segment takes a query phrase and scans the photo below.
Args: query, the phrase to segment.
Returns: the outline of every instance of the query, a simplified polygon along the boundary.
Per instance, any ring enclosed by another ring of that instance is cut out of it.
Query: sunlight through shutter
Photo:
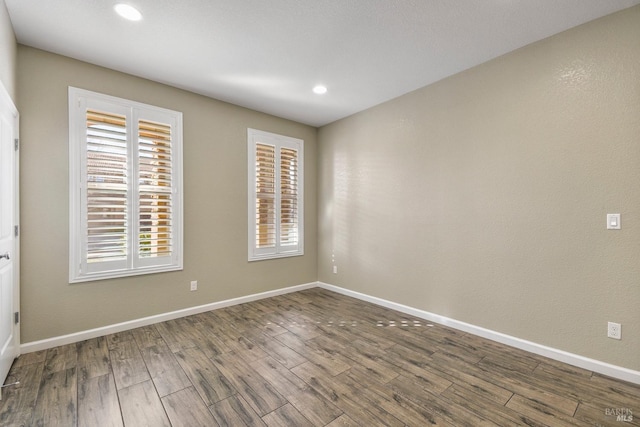
[[[170,256],[172,252],[172,150],[171,125],[143,120],[139,120],[138,127],[139,221],[138,252],[139,257],[149,257]]]
[[[289,148],[282,148],[280,152],[280,246],[289,246],[298,244],[298,154],[297,150]]]
[[[256,188],[256,216],[255,220],[256,232],[256,248],[263,248],[275,247],[276,239],[276,192],[275,188],[276,182],[276,171],[275,148],[274,146],[257,143],[256,146],[255,182]]]
[[[127,189],[128,185],[127,166],[127,155],[126,120],[125,116],[88,109],[86,113],[86,164],[87,230],[87,262],[91,263],[127,259]]]

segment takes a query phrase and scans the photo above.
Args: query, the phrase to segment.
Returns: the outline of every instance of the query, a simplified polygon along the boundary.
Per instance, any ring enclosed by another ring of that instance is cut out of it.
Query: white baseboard
[[[571,353],[518,338],[470,324],[411,307],[321,282],[317,285],[322,288],[388,308],[443,325],[520,349],[555,360],[595,372],[615,378],[636,384],[640,384],[640,372]]]
[[[20,350],[21,354],[44,350],[55,347],[132,329],[169,320],[213,310],[294,292],[312,288],[318,286],[317,282],[304,284],[231,299],[183,309],[115,324],[70,334],[22,344],[20,346]]]
[[[391,309],[466,332],[520,349],[588,370],[640,385],[640,372],[542,345],[446,317],[397,303],[321,282],[309,283],[207,304],[138,319],[38,341],[21,344],[20,348],[21,354],[38,351],[132,329],[164,321],[267,298],[312,288],[319,287]]]

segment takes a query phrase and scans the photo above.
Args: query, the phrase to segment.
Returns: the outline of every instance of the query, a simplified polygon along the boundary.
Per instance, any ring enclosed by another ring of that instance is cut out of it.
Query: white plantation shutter
[[[303,146],[302,140],[250,129],[248,130],[249,175],[249,260],[256,260],[299,255],[303,255],[303,196],[302,191],[303,174],[302,170]]]
[[[280,201],[280,246],[297,246],[299,237],[298,228],[298,150],[290,148],[280,148],[280,192],[281,196]]]
[[[138,137],[139,212],[138,255],[143,258],[152,258],[172,255],[172,194],[173,190],[172,167],[171,126],[166,124],[158,123],[140,119],[138,123]]]
[[[255,150],[256,159],[255,166],[255,186],[256,195],[255,202],[256,206],[255,219],[255,244],[257,248],[276,248],[276,178],[275,147],[273,146],[257,143]]]
[[[70,282],[77,282],[182,269],[182,144],[181,113],[69,87],[70,130]]]
[[[86,168],[87,232],[86,236],[87,262],[125,261],[127,257],[127,194],[128,182],[126,122],[126,116],[87,109],[86,114]]]

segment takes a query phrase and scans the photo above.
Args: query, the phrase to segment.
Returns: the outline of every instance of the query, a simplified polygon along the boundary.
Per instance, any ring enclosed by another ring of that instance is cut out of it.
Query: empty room
[[[262,0],[55,0],[0,0],[0,376],[0,426],[640,426],[640,0]]]

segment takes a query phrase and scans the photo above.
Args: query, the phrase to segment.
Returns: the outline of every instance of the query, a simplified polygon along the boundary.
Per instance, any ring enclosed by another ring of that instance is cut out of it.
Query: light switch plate
[[[620,220],[620,214],[607,214],[607,229],[621,229]]]

